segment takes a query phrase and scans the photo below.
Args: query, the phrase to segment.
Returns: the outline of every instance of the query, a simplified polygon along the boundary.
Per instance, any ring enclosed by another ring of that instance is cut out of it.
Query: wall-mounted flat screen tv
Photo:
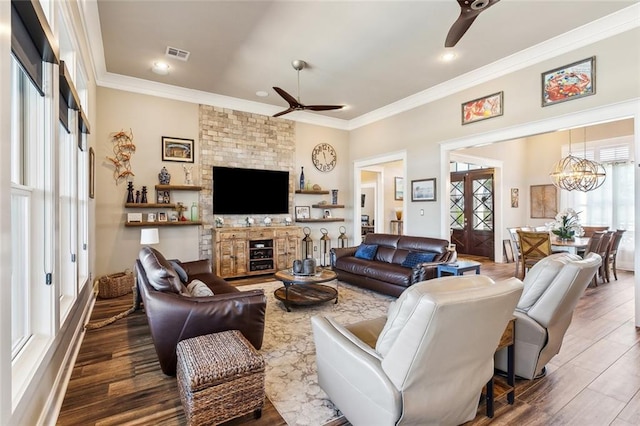
[[[238,168],[213,166],[213,214],[289,214],[289,171],[284,171]]]

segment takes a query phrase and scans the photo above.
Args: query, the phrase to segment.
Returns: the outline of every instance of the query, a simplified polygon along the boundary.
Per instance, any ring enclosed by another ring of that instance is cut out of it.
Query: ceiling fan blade
[[[278,87],[273,87],[274,90],[284,99],[288,102],[291,108],[302,107],[303,105],[299,103],[297,99],[296,99],[292,96],[282,89]]]
[[[475,0],[470,2],[469,0],[457,0],[461,9],[460,15],[459,16],[450,29],[445,40],[445,47],[454,47],[464,35],[481,12],[482,12],[501,0]]]
[[[289,109],[280,112],[273,115],[273,117],[279,117],[279,116],[287,114],[296,110],[295,108],[287,108]]]
[[[315,111],[320,111],[333,110],[340,109],[344,108],[344,105],[307,105],[309,106],[304,106],[304,109]]]

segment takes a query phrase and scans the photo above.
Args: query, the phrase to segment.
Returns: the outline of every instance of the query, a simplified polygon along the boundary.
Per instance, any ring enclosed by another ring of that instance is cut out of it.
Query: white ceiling
[[[481,13],[455,48],[444,49],[444,41],[449,29],[461,11],[456,0],[424,1],[210,1],[88,0],[83,7],[99,85],[164,95],[270,115],[287,108],[287,104],[271,87],[277,86],[297,97],[297,73],[291,66],[291,60],[302,59],[310,65],[300,73],[300,102],[307,104],[346,104],[346,109],[319,113],[294,112],[282,118],[330,123],[347,128],[414,106],[426,99],[463,89],[538,61],[560,55],[581,43],[589,43],[593,34],[615,31],[616,23],[622,23],[639,14],[638,1],[503,0]],[[167,45],[189,51],[191,58],[186,62],[165,57]],[[152,63],[165,59],[171,66],[169,75],[163,76],[151,72]],[[447,51],[452,51],[458,56],[453,62],[445,63],[438,58]],[[268,97],[257,97],[256,91],[268,91]]]

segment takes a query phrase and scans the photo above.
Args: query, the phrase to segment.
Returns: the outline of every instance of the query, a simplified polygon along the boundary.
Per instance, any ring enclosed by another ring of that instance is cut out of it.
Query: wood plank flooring
[[[561,351],[547,366],[547,376],[534,381],[518,380],[516,384],[516,400],[514,405],[507,405],[504,397],[496,400],[494,419],[485,417],[485,403],[479,404],[477,417],[465,425],[601,425],[624,426],[640,424],[640,332],[634,325],[634,274],[618,270],[619,280],[588,288],[579,303]],[[106,327],[87,331],[73,370],[57,423],[61,426],[70,425],[97,426],[120,425],[186,425],[174,376],[169,378],[160,371],[144,312],[138,311]],[[131,307],[131,294],[113,299],[97,300],[91,320],[95,321],[110,317]],[[225,425],[279,426],[285,423],[268,399],[262,417],[256,421],[251,414],[231,421]],[[498,280],[513,276],[514,264],[495,264],[484,260],[481,272]],[[262,277],[233,281],[237,285],[263,281]],[[346,420],[336,420],[330,426],[350,425]]]

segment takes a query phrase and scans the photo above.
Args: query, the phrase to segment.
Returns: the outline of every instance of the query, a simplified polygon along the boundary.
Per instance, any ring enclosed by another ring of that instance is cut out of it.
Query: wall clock
[[[330,144],[326,143],[320,143],[313,148],[312,155],[312,161],[314,165],[319,171],[324,172],[328,172],[334,169],[337,159],[336,151]]]

